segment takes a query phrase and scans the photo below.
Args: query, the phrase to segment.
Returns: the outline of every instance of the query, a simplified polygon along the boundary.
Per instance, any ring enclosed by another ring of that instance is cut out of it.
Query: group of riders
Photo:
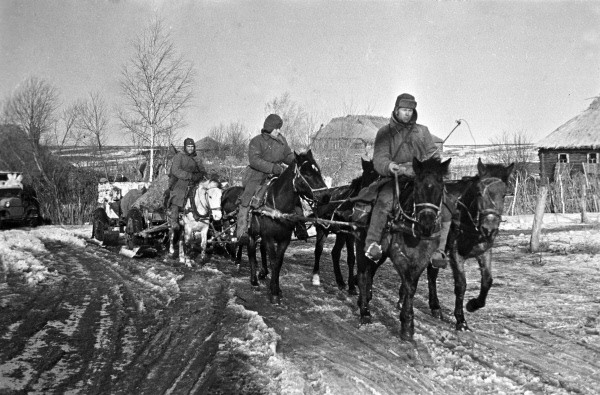
[[[440,153],[427,127],[417,123],[416,99],[411,94],[403,93],[397,97],[389,123],[378,130],[374,145],[373,161],[375,169],[380,177],[369,189],[376,189],[376,198],[365,242],[365,254],[370,260],[378,261],[382,256],[381,242],[384,229],[393,208],[394,186],[393,177],[400,175],[413,176],[412,162],[414,158],[423,161],[429,158],[440,158]],[[251,202],[258,188],[270,177],[280,175],[285,169],[283,165],[291,165],[294,160],[294,155],[285,138],[280,132],[283,125],[282,117],[271,113],[265,120],[260,134],[250,140],[248,151],[249,164],[245,170],[242,182],[244,190],[239,199],[236,234],[238,242],[243,245],[249,243],[248,230]],[[202,161],[196,150],[194,140],[187,137],[184,141],[184,150],[177,153],[173,160],[169,184],[170,194],[168,205],[170,210],[169,225],[172,229],[179,229],[179,215],[183,210],[190,185],[196,184],[207,175]],[[432,257],[431,263],[435,267],[446,267],[448,260],[443,250],[450,229],[451,213],[443,204],[439,247]],[[298,222],[295,230],[297,239],[306,240],[308,236],[304,222]],[[297,214],[302,215],[302,207],[298,199]]]

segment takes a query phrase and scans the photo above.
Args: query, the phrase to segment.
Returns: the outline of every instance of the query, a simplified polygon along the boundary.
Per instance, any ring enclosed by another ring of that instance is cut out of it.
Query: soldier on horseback
[[[197,154],[194,140],[190,138],[185,138],[183,151],[178,152],[174,157],[170,173],[169,184],[170,193],[167,206],[170,208],[169,221],[170,233],[179,230],[179,215],[182,211],[185,203],[190,186],[197,184],[200,180],[206,176],[206,172],[202,160]]]
[[[282,119],[277,114],[271,114],[265,119],[261,134],[251,139],[248,151],[249,164],[242,180],[244,191],[239,199],[236,234],[239,243],[245,245],[249,243],[248,228],[248,223],[251,200],[259,186],[271,175],[279,176],[285,169],[281,164],[291,165],[295,159],[294,155],[285,138],[279,131],[283,125]],[[296,235],[298,239],[306,240],[308,236],[304,223],[299,222],[296,227]],[[298,206],[300,216],[303,210]]]
[[[414,156],[421,161],[433,157],[441,157],[438,150],[427,127],[416,123],[417,117],[416,107],[417,103],[412,95],[403,92],[397,99],[389,124],[382,127],[377,133],[374,145],[373,161],[376,170],[382,178],[390,180],[385,183],[379,183],[380,187],[372,215],[365,242],[365,254],[370,260],[378,261],[382,256],[381,242],[384,228],[392,211],[395,186],[391,179],[395,174],[413,176],[412,161]],[[439,248],[432,257],[432,265],[439,267],[445,267],[448,262],[444,250],[451,223],[451,216],[448,210],[443,209]]]

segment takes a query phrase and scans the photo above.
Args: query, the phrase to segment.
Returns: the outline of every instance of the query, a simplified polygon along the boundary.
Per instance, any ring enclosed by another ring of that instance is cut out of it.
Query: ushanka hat
[[[282,127],[283,123],[282,119],[277,115],[275,114],[271,114],[266,117],[263,127],[263,131],[264,130],[268,132],[272,132],[275,129],[279,129]]]
[[[415,109],[417,104],[416,100],[415,102],[415,97],[409,94],[405,93],[399,95],[396,100],[395,108],[402,108]]]

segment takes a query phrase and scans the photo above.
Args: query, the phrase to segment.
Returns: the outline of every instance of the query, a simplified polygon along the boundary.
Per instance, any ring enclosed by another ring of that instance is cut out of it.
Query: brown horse
[[[270,183],[265,194],[265,202],[263,206],[253,211],[249,231],[250,241],[248,245],[248,254],[250,266],[250,281],[253,286],[258,286],[258,277],[264,279],[268,273],[265,258],[259,275],[257,277],[256,244],[259,238],[262,246],[266,249],[271,267],[271,275],[269,297],[272,303],[280,303],[282,294],[279,282],[280,272],[283,262],[285,252],[290,242],[296,222],[290,219],[295,213],[295,208],[299,203],[299,198],[303,198],[314,203],[318,200],[316,193],[327,189],[320,170],[310,150],[306,153],[295,153],[295,161]]]
[[[389,256],[401,279],[400,293],[402,302],[400,317],[401,325],[400,335],[402,340],[412,340],[414,335],[414,322],[413,301],[420,275],[429,264],[432,254],[438,247],[441,216],[441,205],[443,200],[444,188],[443,176],[447,173],[450,160],[443,162],[436,158],[428,159],[422,162],[413,157],[414,177],[401,176],[396,180],[395,213],[385,230],[382,244],[383,256],[378,262],[374,262],[361,253],[357,256],[359,293],[358,303],[362,325],[371,323],[371,315],[369,305],[372,295],[373,278],[377,270]],[[366,229],[362,229],[356,240],[356,251],[364,251]]]
[[[487,296],[493,282],[492,273],[492,248],[501,223],[507,186],[514,164],[507,166],[496,164],[484,165],[480,158],[477,165],[478,175],[471,177],[466,177],[461,180],[446,183],[447,194],[455,204],[449,204],[449,208],[453,211],[453,221],[445,249],[449,256],[455,282],[454,292],[456,296],[454,312],[457,330],[469,330],[468,326],[464,316],[463,306],[464,296],[466,289],[466,279],[464,267],[465,260],[469,258],[475,258],[478,262],[481,274],[481,287],[478,297],[470,300],[467,304],[467,311],[473,312],[485,306]],[[439,270],[429,265],[428,270],[429,298],[429,306],[434,316],[442,318],[437,292],[436,282]]]

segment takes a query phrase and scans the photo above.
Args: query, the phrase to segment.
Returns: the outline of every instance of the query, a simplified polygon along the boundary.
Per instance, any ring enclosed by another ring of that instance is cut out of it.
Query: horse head
[[[222,218],[221,201],[222,195],[222,191],[220,183],[214,180],[209,180],[201,183],[199,185],[195,195],[195,202],[200,215],[205,215],[212,216],[213,219],[218,221]]]
[[[440,220],[442,206],[444,195],[444,182],[443,178],[448,172],[449,165],[451,158],[443,162],[437,158],[431,158],[421,162],[417,158],[413,158],[414,182],[413,194],[415,215],[416,222],[420,229],[422,236],[429,237],[434,233]]]
[[[489,238],[493,238],[498,232],[502,217],[504,205],[504,201],[507,190],[508,179],[514,167],[514,163],[510,165],[506,166],[499,164],[492,164],[484,165],[480,157],[477,164],[479,180],[477,183],[477,206],[478,212],[477,225],[482,236]]]
[[[294,152],[295,157],[294,176],[293,182],[294,190],[302,197],[313,202],[317,202],[319,199],[317,195],[320,192],[326,191],[328,188],[322,176],[321,171],[313,156],[312,152],[310,149],[305,153],[298,153]]]

